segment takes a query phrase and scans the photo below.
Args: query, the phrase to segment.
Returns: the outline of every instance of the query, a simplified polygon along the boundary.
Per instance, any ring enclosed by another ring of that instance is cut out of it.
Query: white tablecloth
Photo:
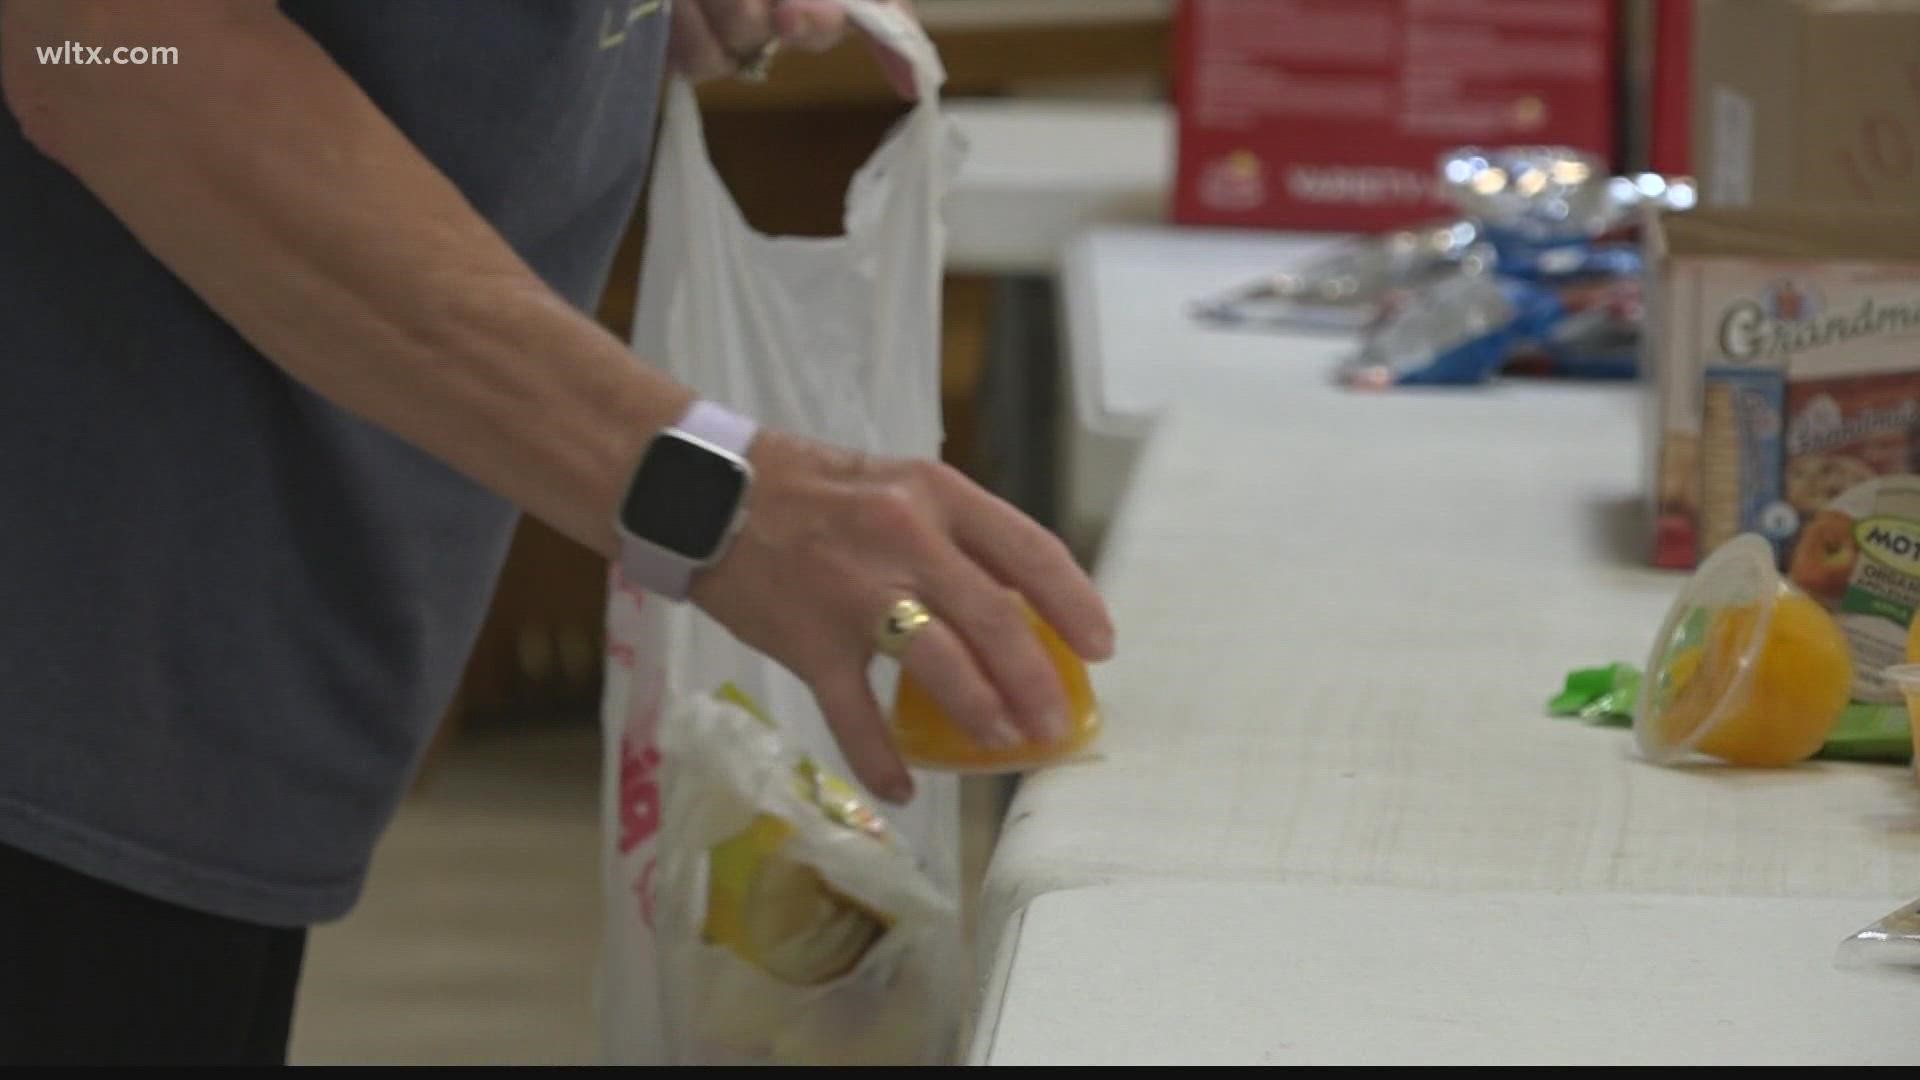
[[[1352,347],[1350,337],[1324,334],[1277,339],[1267,334],[1204,332],[1185,315],[1193,302],[1229,292],[1342,242],[1340,235],[1183,230],[1149,225],[1114,223],[1078,235],[1061,254],[1061,284],[1075,420],[1085,430],[1098,435],[1141,439],[1159,414],[1199,372],[1238,371],[1256,375],[1276,370],[1275,355],[1289,358],[1281,371],[1328,364]]]
[[[1679,577],[1641,566],[1638,397],[1626,387],[1511,384],[1474,390],[1356,394],[1333,386],[1328,369],[1342,342],[1204,332],[1183,314],[1196,291],[1298,251],[1297,244],[1232,237],[1134,234],[1102,259],[1098,286],[1071,316],[1077,341],[1093,319],[1099,355],[1075,366],[1093,399],[1127,409],[1167,403],[1123,504],[1099,572],[1119,627],[1119,658],[1095,674],[1109,726],[1102,761],[1041,773],[1023,783],[989,874],[981,925],[993,957],[999,930],[1037,895],[1101,883],[1191,879],[1380,885],[1431,889],[1833,899],[1845,913],[1920,891],[1920,786],[1900,767],[1821,764],[1774,772],[1656,768],[1633,759],[1625,734],[1546,717],[1542,706],[1571,667],[1643,658]]]
[[[1109,528],[1153,419],[1197,369],[1261,372],[1270,369],[1277,349],[1293,362],[1330,366],[1352,343],[1337,335],[1294,339],[1279,347],[1271,337],[1239,335],[1198,336],[1182,314],[1191,302],[1233,289],[1337,241],[1337,237],[1224,232],[1186,233],[1147,226],[1099,228],[1078,238],[1062,252],[1060,280],[1068,363],[1064,366],[1070,404],[1061,433],[1063,477],[1059,498],[1062,529],[1076,545],[1087,549]]]
[[[1920,973],[1882,969],[1842,970],[1834,964],[1838,942],[1885,912],[1870,904],[1801,900],[1518,894],[1474,895],[1328,886],[1135,885],[1050,893],[1026,910],[1019,932],[1023,942],[977,1062],[998,1065],[1538,1065],[1907,1064],[1920,1058],[1920,1027],[1913,1020]]]

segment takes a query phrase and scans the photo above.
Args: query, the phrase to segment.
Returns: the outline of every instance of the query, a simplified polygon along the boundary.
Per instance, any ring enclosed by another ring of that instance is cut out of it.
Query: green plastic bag
[[[1575,670],[1567,676],[1563,690],[1548,703],[1548,711],[1554,716],[1572,716],[1608,726],[1630,726],[1641,678],[1639,670],[1631,664],[1617,663],[1606,667]]]

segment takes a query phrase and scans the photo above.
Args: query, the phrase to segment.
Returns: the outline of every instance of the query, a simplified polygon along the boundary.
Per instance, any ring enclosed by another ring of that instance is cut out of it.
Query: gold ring
[[[881,654],[897,660],[902,655],[914,637],[933,622],[933,616],[923,604],[910,598],[903,598],[894,603],[882,621],[877,637],[877,647]]]
[[[769,77],[774,60],[781,49],[781,42],[778,36],[770,39],[754,53],[738,60],[737,77],[750,82],[764,83]]]

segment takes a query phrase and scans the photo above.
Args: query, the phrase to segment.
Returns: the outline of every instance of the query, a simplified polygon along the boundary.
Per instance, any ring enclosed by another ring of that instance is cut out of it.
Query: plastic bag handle
[[[879,47],[900,58],[910,67],[918,100],[924,104],[935,99],[946,79],[946,72],[936,49],[920,23],[902,7],[884,0],[834,0],[846,13],[850,21]]]

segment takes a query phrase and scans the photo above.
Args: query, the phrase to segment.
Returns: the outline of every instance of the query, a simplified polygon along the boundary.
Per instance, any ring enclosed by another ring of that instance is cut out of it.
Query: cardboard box
[[[1692,116],[1694,31],[1697,20],[1695,0],[1635,0],[1641,28],[1650,40],[1645,43],[1649,64],[1644,101],[1646,141],[1646,169],[1669,176],[1693,176],[1692,153],[1693,131]]]
[[[1738,533],[1759,533],[1773,543],[1783,568],[1788,568],[1804,529],[1837,499],[1875,477],[1920,474],[1920,213],[1749,208],[1672,214],[1649,224],[1648,488],[1655,528],[1652,556],[1657,565],[1684,569]]]
[[[1450,213],[1436,193],[1437,161],[1442,152],[1465,145],[1563,144],[1613,161],[1616,138],[1618,8],[1614,0],[1183,0],[1177,12],[1175,78],[1179,117],[1179,153],[1174,218],[1185,224],[1336,230],[1385,230]]]
[[[1920,0],[1695,0],[1697,19],[1693,32],[1693,162],[1707,206],[1863,203],[1895,208],[1920,206]]]

